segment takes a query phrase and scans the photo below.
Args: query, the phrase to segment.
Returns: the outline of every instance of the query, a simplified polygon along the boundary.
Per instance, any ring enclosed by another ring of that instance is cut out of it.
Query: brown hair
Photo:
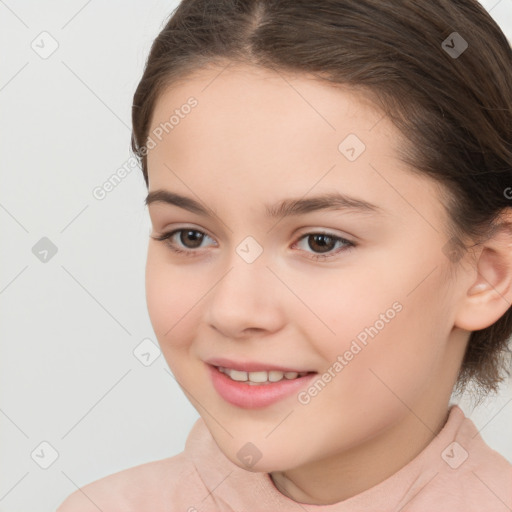
[[[146,143],[156,101],[166,88],[208,65],[224,65],[238,62],[291,73],[315,75],[331,84],[348,86],[366,95],[388,116],[408,142],[399,148],[401,158],[417,172],[428,175],[442,185],[440,199],[446,208],[449,217],[447,255],[454,265],[467,248],[462,239],[480,240],[489,235],[503,209],[512,206],[512,49],[502,31],[480,4],[473,0],[183,0],[153,43],[142,77],[134,95],[132,114],[132,150],[140,160],[145,182],[148,187]],[[512,333],[512,311],[510,307],[505,314],[491,326],[471,333],[457,382],[456,390],[462,392],[471,381],[476,385],[476,390],[485,393],[496,391],[508,370],[508,342]],[[467,46],[461,55],[450,53],[450,49],[462,49]]]

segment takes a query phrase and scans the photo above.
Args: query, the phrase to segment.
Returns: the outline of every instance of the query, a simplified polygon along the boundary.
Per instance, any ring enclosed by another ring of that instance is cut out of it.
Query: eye
[[[357,246],[356,244],[341,237],[326,233],[322,233],[308,233],[302,236],[296,244],[297,246],[306,241],[305,245],[313,250],[313,254],[309,257],[316,260],[332,258],[341,252],[349,250]],[[332,252],[339,243],[341,247],[338,245],[338,249]]]
[[[152,238],[158,241],[165,241],[166,245],[174,252],[186,255],[187,256],[195,256],[194,250],[200,247],[203,241],[207,238],[211,238],[203,232],[195,229],[186,228],[182,228],[157,236],[152,236]]]
[[[333,234],[319,232],[317,233],[308,233],[302,236],[294,245],[302,245],[301,251],[310,252],[303,247],[306,241],[306,246],[313,250],[308,257],[315,260],[323,260],[334,257],[341,252],[347,251],[357,246],[355,243]],[[152,238],[158,241],[164,241],[173,252],[187,256],[196,256],[200,254],[198,250],[206,239],[214,240],[200,230],[188,228],[182,228],[157,236],[152,236]],[[338,246],[337,250],[333,250]]]

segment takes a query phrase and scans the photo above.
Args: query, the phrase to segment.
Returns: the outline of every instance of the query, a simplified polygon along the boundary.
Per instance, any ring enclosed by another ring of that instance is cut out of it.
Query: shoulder
[[[436,490],[438,494],[444,496],[443,502],[454,510],[463,510],[467,512],[485,510],[489,512],[512,510],[512,497],[510,490],[512,483],[512,465],[506,458],[486,444],[472,421],[464,416],[454,438],[439,455],[442,460],[440,470],[429,486],[432,491]]]
[[[466,489],[468,494],[473,493],[478,496],[482,496],[482,505],[486,501],[488,510],[495,510],[488,505],[492,502],[497,509],[502,508],[505,504],[509,511],[512,507],[512,495],[510,491],[512,484],[512,465],[506,458],[486,444],[484,440],[478,434],[469,445],[467,452],[467,464],[460,465],[466,475]]]
[[[170,512],[175,509],[169,507],[184,507],[178,500],[187,487],[192,492],[196,492],[200,489],[201,483],[193,462],[183,452],[175,456],[139,465],[101,478],[78,489],[67,497],[55,512],[97,512],[101,510],[105,512],[150,512]]]
[[[195,464],[203,463],[209,453],[213,441],[203,420],[199,418],[194,424],[187,438],[184,451],[174,456],[138,465],[101,478],[78,489],[68,496],[56,512],[124,512],[172,512],[176,510],[189,511],[191,498],[208,492]]]

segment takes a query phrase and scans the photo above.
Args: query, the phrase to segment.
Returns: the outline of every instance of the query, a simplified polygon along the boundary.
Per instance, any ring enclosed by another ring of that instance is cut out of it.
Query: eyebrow
[[[360,199],[335,192],[307,198],[291,199],[287,199],[272,205],[266,204],[266,217],[273,218],[300,215],[316,211],[327,210],[348,211],[367,214],[370,213],[384,213],[383,209],[376,205]],[[211,216],[211,211],[216,215],[216,211],[205,207],[199,202],[191,198],[187,197],[163,189],[159,189],[154,191],[149,192],[145,200],[146,207],[154,203],[161,203],[173,205],[203,216]]]

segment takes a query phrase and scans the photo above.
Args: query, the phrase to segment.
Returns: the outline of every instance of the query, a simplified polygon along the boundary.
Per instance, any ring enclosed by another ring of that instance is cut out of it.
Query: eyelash
[[[345,244],[345,246],[328,254],[319,253],[319,254],[314,253],[308,258],[315,260],[323,260],[332,258],[342,252],[346,252],[351,250],[358,245],[344,238],[323,232],[310,232],[301,236],[295,243],[314,235],[322,235],[327,236],[337,242],[341,242]],[[176,234],[189,231],[210,237],[205,233],[199,230],[186,228],[180,228],[158,236],[152,236],[153,239],[164,242],[173,252],[189,257],[196,257],[198,250],[192,249],[184,250],[176,247],[175,243],[171,241],[172,237]]]

